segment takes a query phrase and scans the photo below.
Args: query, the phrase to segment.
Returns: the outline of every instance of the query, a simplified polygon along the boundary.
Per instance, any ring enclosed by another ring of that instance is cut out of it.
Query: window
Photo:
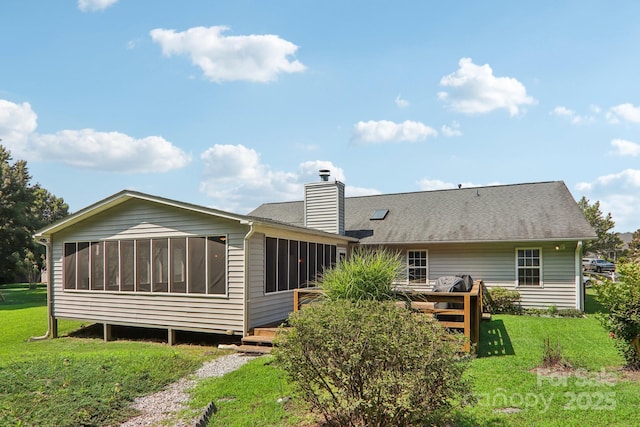
[[[153,264],[152,268],[153,274],[152,292],[168,292],[168,286],[169,265],[168,258],[168,239],[152,239]]]
[[[120,263],[121,291],[134,291],[135,281],[135,256],[134,241],[120,241]]]
[[[206,294],[206,266],[205,262],[206,258],[206,238],[202,237],[188,238],[188,267],[187,272],[189,287],[189,293]],[[172,287],[172,292],[186,292],[177,286],[175,290]]]
[[[407,252],[407,275],[409,284],[428,284],[428,275],[427,250],[411,250]]]
[[[309,286],[308,282],[316,280],[318,275],[325,269],[335,265],[337,253],[337,247],[333,245],[267,237],[265,241],[265,293],[292,290]]]
[[[209,237],[207,240],[207,278],[207,294],[225,294],[226,290],[226,237]]]
[[[176,238],[174,239],[170,239],[171,276],[170,287],[171,292],[186,293],[186,238]]]
[[[105,249],[105,257],[106,285],[106,289],[112,291],[117,291],[120,289],[119,256],[119,241],[104,241]]]
[[[541,286],[542,283],[541,278],[541,249],[537,248],[525,248],[521,249],[517,249],[517,286]]]
[[[151,261],[150,240],[138,240],[136,243],[136,291],[147,292],[151,291]]]
[[[95,242],[66,242],[63,246],[63,289],[75,290],[176,293],[226,295],[226,275],[227,269],[226,236],[212,237],[164,238],[129,240],[114,240]]]

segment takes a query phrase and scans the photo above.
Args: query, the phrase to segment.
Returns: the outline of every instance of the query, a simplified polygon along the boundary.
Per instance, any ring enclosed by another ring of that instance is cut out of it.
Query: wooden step
[[[255,328],[252,332],[253,337],[254,336],[264,336],[273,337],[276,335],[278,328],[272,327],[258,327],[260,328]]]
[[[242,345],[237,347],[238,352],[254,354],[268,354],[272,351],[272,347],[268,346],[256,345],[246,345]]]
[[[268,336],[254,335],[250,335],[242,338],[241,340],[243,344],[248,343],[267,344],[271,345],[273,342],[273,337]]]

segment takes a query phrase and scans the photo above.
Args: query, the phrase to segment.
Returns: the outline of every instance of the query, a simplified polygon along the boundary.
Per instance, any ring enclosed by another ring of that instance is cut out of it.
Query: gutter
[[[243,220],[239,222],[244,225],[248,225],[250,228],[244,239],[244,249],[245,253],[244,266],[244,277],[243,320],[243,338],[248,333],[249,313],[250,298],[249,291],[250,254],[250,250],[249,246],[251,238],[255,232],[255,225],[253,221]]]
[[[51,241],[49,237],[42,237],[35,241],[45,247],[46,272],[47,278],[47,330],[45,334],[41,336],[32,337],[28,338],[30,342],[34,341],[38,341],[50,338],[52,334],[55,335],[54,326],[55,319],[53,317],[53,300],[52,296],[53,288],[53,272],[51,256]]]

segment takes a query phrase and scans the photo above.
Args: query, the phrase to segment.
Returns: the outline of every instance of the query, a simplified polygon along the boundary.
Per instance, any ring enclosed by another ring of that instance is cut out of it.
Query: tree
[[[616,281],[606,280],[594,284],[597,300],[608,310],[598,314],[598,318],[604,327],[610,332],[610,336],[614,339],[617,348],[626,360],[626,368],[634,370],[640,370],[640,264],[632,263],[624,263],[617,266],[619,276]]]
[[[44,263],[44,248],[34,242],[32,235],[38,229],[52,222],[62,218],[68,214],[68,207],[62,198],[58,198],[54,196],[38,184],[32,185],[26,161],[20,160],[13,162],[9,151],[0,144],[0,283],[15,280],[26,276],[35,269],[40,270]]]
[[[615,227],[615,223],[610,212],[605,217],[600,209],[600,204],[599,200],[591,204],[587,198],[583,196],[578,205],[582,210],[586,218],[597,233],[597,239],[592,241],[588,241],[584,243],[584,253],[593,253],[604,256],[615,258],[615,254],[621,249],[623,243],[618,233],[609,231]]]
[[[640,262],[640,228],[633,233],[632,238],[629,244],[628,253],[629,258],[633,259],[637,262]]]

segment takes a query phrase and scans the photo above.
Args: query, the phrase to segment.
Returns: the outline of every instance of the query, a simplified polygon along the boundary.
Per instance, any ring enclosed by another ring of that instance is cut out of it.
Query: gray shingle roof
[[[392,194],[345,198],[345,222],[347,235],[360,238],[362,243],[379,244],[458,242],[520,241],[541,240],[575,240],[594,239],[596,235],[564,183],[560,181],[547,182]],[[303,201],[263,204],[248,215],[266,218],[300,226],[304,225]],[[379,209],[389,209],[384,220],[370,220],[372,213]]]

